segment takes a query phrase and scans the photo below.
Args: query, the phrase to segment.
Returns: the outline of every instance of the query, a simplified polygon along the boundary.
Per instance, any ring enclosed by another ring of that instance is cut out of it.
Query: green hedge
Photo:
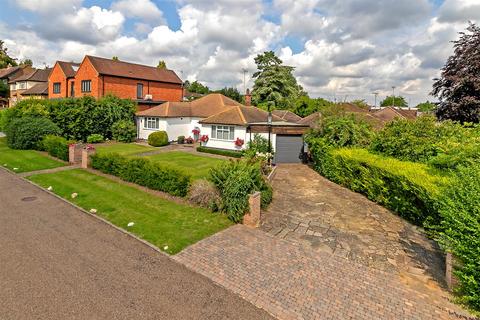
[[[202,146],[198,146],[200,147],[197,147],[197,151],[200,152],[225,156],[236,158],[241,158],[243,154],[239,151],[226,150],[220,149],[210,148]]]
[[[406,162],[373,154],[364,149],[350,148],[335,149],[328,147],[322,139],[314,139],[309,142],[310,149],[314,162],[314,168],[327,178],[352,190],[366,195],[369,199],[385,206],[411,222],[425,227],[438,225],[440,220],[437,205],[437,200],[443,188],[451,182],[451,178],[436,172],[425,164]]]
[[[106,154],[96,154],[92,156],[91,166],[95,169],[99,170],[104,173],[110,174],[119,177],[123,180],[147,187],[151,189],[165,192],[175,196],[179,196],[184,197],[187,193],[191,181],[191,177],[180,171],[171,168],[165,167],[146,158],[128,158],[114,153]]]
[[[442,246],[453,253],[460,263],[455,266],[455,273],[459,281],[459,287],[455,289],[460,296],[460,300],[480,312],[480,166],[476,165],[459,168],[458,173],[458,177],[450,187],[440,195],[440,214],[442,218],[440,242]]]
[[[13,149],[39,149],[39,144],[45,135],[57,135],[60,133],[60,129],[49,119],[40,117],[24,117],[13,119],[7,126],[6,132],[8,146]]]
[[[69,141],[62,137],[53,135],[46,135],[43,139],[39,145],[40,149],[46,151],[52,156],[60,159],[65,161],[69,161],[69,144],[74,142],[73,141]]]

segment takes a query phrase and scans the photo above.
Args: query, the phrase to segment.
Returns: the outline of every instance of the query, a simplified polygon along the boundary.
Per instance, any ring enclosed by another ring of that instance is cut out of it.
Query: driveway
[[[281,238],[314,251],[323,251],[364,265],[368,267],[398,274],[407,279],[411,285],[418,285],[439,289],[444,285],[444,257],[435,243],[426,238],[423,231],[407,222],[388,210],[374,203],[363,196],[329,181],[305,165],[280,165],[273,182],[274,199],[267,212],[262,215],[261,229],[276,237]]]
[[[202,276],[191,271],[164,255],[123,233],[9,173],[0,168],[0,319],[29,319],[273,319],[268,314]]]

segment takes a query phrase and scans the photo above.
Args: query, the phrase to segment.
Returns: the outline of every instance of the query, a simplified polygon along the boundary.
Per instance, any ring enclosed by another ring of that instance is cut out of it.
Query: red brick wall
[[[50,98],[63,98],[67,97],[67,82],[66,77],[62,70],[58,64],[55,64],[55,65],[49,77],[48,96]],[[53,91],[53,84],[58,82],[61,83],[61,89],[59,94],[54,94]]]
[[[81,97],[87,95],[97,98],[101,97],[102,93],[101,88],[101,81],[99,80],[99,76],[97,72],[94,68],[89,59],[84,59],[76,73],[75,80],[75,97]],[[81,92],[81,80],[91,80],[91,92]]]
[[[112,93],[122,98],[126,98],[137,99],[137,83],[143,83],[143,97],[148,94],[152,95],[152,100],[173,101],[181,101],[182,97],[182,88],[180,84],[174,84],[141,80],[131,79],[109,76],[104,76],[103,78],[105,94]]]

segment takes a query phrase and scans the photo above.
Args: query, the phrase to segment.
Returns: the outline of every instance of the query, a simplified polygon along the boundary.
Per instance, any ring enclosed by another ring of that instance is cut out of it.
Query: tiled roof
[[[384,123],[394,120],[396,118],[400,118],[404,119],[406,118],[404,115],[394,108],[390,107],[386,107],[373,113],[374,116],[379,119]]]
[[[261,109],[255,107],[249,106],[238,105],[229,109],[225,111],[211,116],[198,122],[208,124],[217,124],[240,125],[246,125],[250,123],[266,123],[268,119],[268,112]],[[272,114],[272,121],[277,122],[285,122],[279,117]]]
[[[299,121],[297,123],[305,125],[314,126],[320,120],[321,116],[320,112],[315,112],[315,113],[308,115],[310,116],[305,117]]]
[[[288,110],[273,110],[272,113],[273,114],[288,122],[293,122],[295,123],[303,119],[299,116],[292,112]]]
[[[70,78],[75,76],[77,70],[80,65],[80,63],[69,62],[61,61],[57,61],[57,62],[62,70],[66,76]]]
[[[48,82],[41,82],[28,89],[21,94],[23,95],[48,95]]]
[[[99,74],[130,78],[153,81],[173,83],[178,84],[182,84],[182,81],[175,72],[171,70],[131,63],[116,60],[90,56],[85,57],[89,59],[93,66]]]
[[[14,67],[9,67],[1,69],[0,70],[0,79],[6,78],[12,74],[13,73],[17,71],[22,68],[20,66],[16,66]]]
[[[50,74],[52,70],[52,68],[47,68],[45,69],[36,69],[29,73],[23,75],[10,81],[10,82],[25,81],[44,82],[48,82],[48,77]]]
[[[163,104],[137,113],[138,116],[147,116],[170,117],[192,117],[205,118],[221,112],[225,111],[234,106],[241,105],[241,104],[231,99],[220,94],[210,94],[190,102],[167,102]]]

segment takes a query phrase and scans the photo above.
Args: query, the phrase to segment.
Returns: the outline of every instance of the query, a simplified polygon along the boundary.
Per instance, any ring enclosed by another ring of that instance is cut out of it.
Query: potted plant
[[[208,142],[209,138],[208,135],[202,135],[199,140],[200,140],[200,142],[204,145]]]
[[[236,137],[238,138],[234,141],[234,143],[237,148],[241,148],[244,144],[244,140],[240,138]]]

